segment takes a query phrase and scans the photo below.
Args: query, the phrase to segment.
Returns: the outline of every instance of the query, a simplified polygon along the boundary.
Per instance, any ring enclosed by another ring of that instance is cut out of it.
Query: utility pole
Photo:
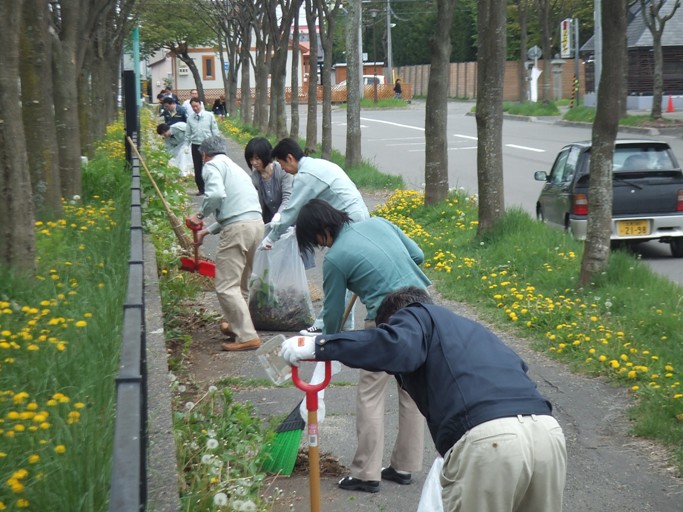
[[[387,36],[387,71],[389,83],[394,83],[393,70],[392,45],[391,28],[391,11],[390,0],[386,0],[386,14]]]

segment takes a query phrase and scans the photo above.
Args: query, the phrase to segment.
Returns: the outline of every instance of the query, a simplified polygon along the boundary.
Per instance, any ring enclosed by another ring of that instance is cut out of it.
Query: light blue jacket
[[[205,195],[202,203],[201,212],[206,217],[212,213],[217,220],[206,228],[209,233],[216,234],[221,230],[222,226],[241,221],[261,219],[261,209],[257,192],[248,173],[225,155],[219,154],[203,165],[202,174],[205,184]]]
[[[271,223],[272,227],[269,237],[272,241],[277,241],[287,228],[295,224],[301,208],[312,199],[316,198],[326,201],[334,208],[348,214],[353,222],[369,219],[369,212],[358,189],[343,170],[337,165],[327,160],[308,157],[302,157],[299,161],[298,171],[294,178],[291,195],[285,208],[280,212],[281,218],[278,223]]]
[[[217,123],[213,114],[203,109],[199,114],[195,114],[194,112],[188,113],[186,125],[186,140],[192,144],[199,145],[210,136],[221,135]]]

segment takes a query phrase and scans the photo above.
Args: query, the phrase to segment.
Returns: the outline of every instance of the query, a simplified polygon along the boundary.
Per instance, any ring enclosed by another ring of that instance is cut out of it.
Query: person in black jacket
[[[402,88],[401,84],[400,79],[396,79],[395,84],[393,89],[395,93],[395,98],[397,99],[401,99],[402,97]]]
[[[552,406],[537,390],[535,384],[527,375],[527,364],[494,334],[483,326],[433,304],[427,291],[411,286],[386,295],[377,312],[377,328],[314,337],[293,337],[282,343],[281,356],[293,366],[305,359],[336,360],[351,367],[391,373],[413,399],[426,420],[437,450],[445,459],[440,477],[444,512],[474,512],[489,511],[558,512],[562,510],[562,499],[566,475],[566,448],[562,428],[551,414]]]

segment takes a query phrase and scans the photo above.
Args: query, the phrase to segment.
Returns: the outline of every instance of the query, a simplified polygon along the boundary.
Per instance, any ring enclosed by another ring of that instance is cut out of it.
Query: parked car
[[[363,75],[362,79],[363,85],[372,85],[376,82],[379,86],[380,85],[385,83],[385,77],[382,75]],[[333,86],[334,87],[346,87],[348,81],[344,80]]]
[[[643,241],[654,240],[669,244],[674,257],[683,257],[683,173],[670,147],[666,142],[651,140],[633,140],[621,139],[616,141],[613,162],[613,210],[611,222],[611,240],[615,243],[624,243],[634,245]],[[549,173],[542,171],[535,172],[534,179],[545,182],[536,205],[537,218],[541,221],[568,231],[577,239],[585,240],[587,230],[587,219],[590,203],[588,188],[591,151],[591,141],[571,143],[560,151]]]

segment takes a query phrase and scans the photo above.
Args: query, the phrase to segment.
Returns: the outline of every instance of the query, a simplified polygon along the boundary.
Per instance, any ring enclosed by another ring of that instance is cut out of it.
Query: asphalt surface
[[[683,510],[683,480],[675,476],[675,468],[667,461],[665,448],[629,435],[631,425],[626,412],[632,403],[626,391],[612,386],[601,379],[573,374],[563,365],[529,349],[529,341],[493,329],[502,339],[522,356],[530,367],[530,376],[537,382],[539,389],[554,405],[554,412],[565,432],[568,452],[568,471],[563,510],[571,512],[666,512]],[[432,442],[426,431],[424,470],[414,474],[414,484],[404,486],[384,481],[378,494],[345,491],[336,487],[340,476],[322,474],[320,488],[322,512],[375,511],[416,511],[422,485],[435,456]],[[333,380],[326,393],[326,419],[320,426],[320,453],[336,458],[342,466],[349,466],[356,447],[355,420],[356,370],[345,368]],[[303,397],[303,393],[290,385],[278,387],[263,387],[235,393],[237,399],[251,401],[262,416],[288,413]],[[309,481],[306,472],[289,477],[278,477],[264,493],[270,496],[280,495],[272,511],[309,511]],[[221,358],[227,376],[249,379],[263,379],[267,376],[252,352],[227,354]],[[397,410],[396,391],[393,385],[389,387],[385,416],[385,465],[389,456],[397,430]],[[462,304],[441,300],[436,293],[437,301],[459,314],[477,320],[476,312]],[[316,253],[318,265],[307,272],[309,282],[321,289],[321,253]],[[243,148],[230,141],[230,157],[243,167]],[[204,250],[211,258],[216,237],[207,237]],[[356,312],[356,327],[360,328],[364,313],[362,306]],[[364,196],[371,210],[380,199],[373,196]],[[266,340],[276,333],[260,332],[261,338]],[[306,436],[302,436],[302,449],[306,449]],[[302,370],[303,377],[313,368]]]

